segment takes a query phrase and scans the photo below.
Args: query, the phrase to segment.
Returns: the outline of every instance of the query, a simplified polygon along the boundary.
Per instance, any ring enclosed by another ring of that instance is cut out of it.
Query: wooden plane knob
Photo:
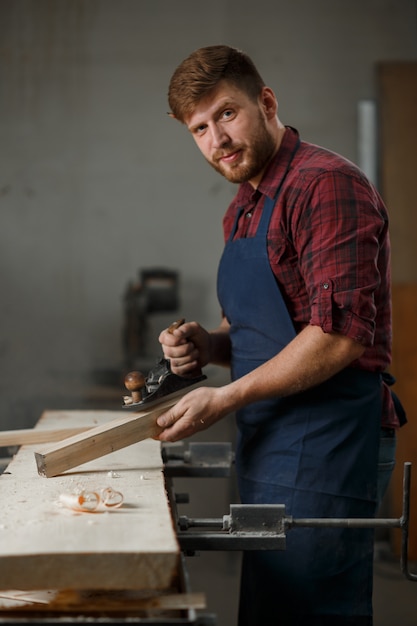
[[[133,371],[126,374],[124,382],[126,387],[131,393],[133,402],[140,402],[142,399],[142,390],[146,383],[146,379],[142,372],[138,371]]]
[[[174,330],[178,328],[185,323],[185,318],[181,318],[170,324],[170,325],[167,330],[168,330],[169,333],[172,334]]]

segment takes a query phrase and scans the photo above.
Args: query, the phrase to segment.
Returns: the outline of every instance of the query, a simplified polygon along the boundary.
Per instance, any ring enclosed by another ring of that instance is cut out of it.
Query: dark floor
[[[374,613],[375,617],[374,622],[375,626],[417,626],[417,582],[407,580],[401,572],[398,558],[392,555],[388,547],[386,554],[382,554],[380,558],[376,557],[374,572]],[[417,574],[417,563],[410,563],[410,571]]]

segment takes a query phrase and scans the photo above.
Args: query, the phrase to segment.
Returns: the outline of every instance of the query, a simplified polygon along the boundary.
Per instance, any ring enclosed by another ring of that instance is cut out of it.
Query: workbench
[[[51,478],[42,477],[37,471],[34,452],[40,445],[22,445],[0,476],[2,510],[0,520],[0,622],[48,620],[80,621],[123,621],[158,624],[201,624],[195,610],[205,608],[204,594],[190,592],[184,563],[175,530],[164,478],[160,442],[147,439],[81,465],[67,472]],[[120,411],[45,411],[36,426],[36,430],[52,430],[71,427],[95,427],[126,414]]]
[[[77,621],[116,623],[124,621],[165,626],[176,624],[199,626],[216,626],[216,617],[207,613],[204,593],[191,591],[183,557],[204,550],[286,550],[286,533],[295,527],[401,528],[403,539],[401,567],[408,580],[417,581],[417,575],[408,570],[409,499],[411,464],[404,465],[403,515],[396,519],[293,519],[281,504],[244,505],[231,503],[229,513],[219,518],[192,518],[178,514],[179,494],[174,493],[174,477],[227,477],[233,460],[232,445],[190,442],[186,450],[182,442],[162,445],[151,437],[109,453],[103,453],[103,446],[97,446],[101,456],[80,464],[62,473],[47,478],[37,467],[38,444],[26,444],[21,446],[0,477],[2,508],[0,520],[0,622]],[[45,411],[34,430],[38,433],[88,427],[87,433],[108,430],[107,426],[126,415],[123,411],[72,411]],[[89,434],[86,440],[92,445],[94,439]]]

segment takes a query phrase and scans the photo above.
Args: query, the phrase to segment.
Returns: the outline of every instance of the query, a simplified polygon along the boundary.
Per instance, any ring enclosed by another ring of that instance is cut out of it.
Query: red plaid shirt
[[[249,183],[242,184],[223,218],[225,241],[229,237],[237,212],[242,208],[242,215],[239,220],[236,238],[253,236],[258,226],[265,196],[274,197],[280,184],[284,180],[270,223],[267,243],[270,263],[297,332],[309,324],[320,326],[324,332],[337,332],[349,337],[365,346],[365,351],[361,358],[352,363],[352,367],[381,372],[390,365],[392,336],[390,274],[390,247],[387,210],[378,192],[352,162],[324,148],[301,141],[286,175],[289,162],[299,140],[298,131],[288,126],[281,145],[256,191]],[[398,425],[389,391],[384,384],[384,405],[383,426],[394,427]]]

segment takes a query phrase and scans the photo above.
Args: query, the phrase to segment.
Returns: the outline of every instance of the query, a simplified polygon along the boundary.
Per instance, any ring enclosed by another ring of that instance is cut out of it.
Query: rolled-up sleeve
[[[337,332],[348,336],[366,347],[372,346],[374,341],[376,311],[375,294],[382,282],[378,266],[379,244],[382,232],[386,227],[386,221],[379,211],[369,186],[363,184],[362,179],[336,170],[319,175],[311,185],[306,196],[307,200],[299,214],[299,223],[297,229],[297,248],[299,252],[299,267],[305,281],[311,307],[310,324],[320,326],[324,332]]]

